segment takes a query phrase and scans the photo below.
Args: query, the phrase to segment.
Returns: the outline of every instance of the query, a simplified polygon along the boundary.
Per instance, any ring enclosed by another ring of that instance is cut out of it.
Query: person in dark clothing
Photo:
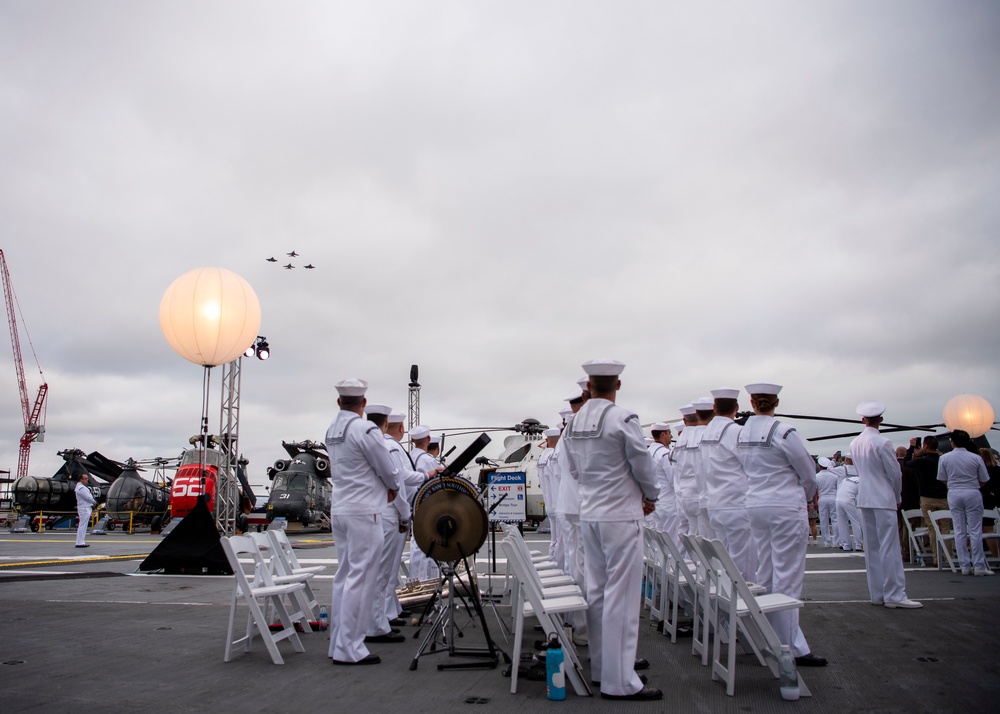
[[[984,510],[996,509],[1000,504],[1000,468],[991,449],[980,447],[979,452],[985,463],[990,479],[981,488],[984,504]],[[985,541],[989,549],[991,558],[996,558],[1000,555],[997,540],[992,538]],[[996,524],[987,524],[984,519],[983,533],[995,533]]]
[[[938,553],[936,545],[936,536],[929,515],[932,510],[948,510],[947,487],[945,483],[937,480],[938,463],[940,456],[937,437],[929,435],[924,438],[922,447],[914,452],[914,458],[908,463],[915,475],[919,493],[919,507],[923,515],[923,525],[928,528],[930,546],[934,560],[934,565],[937,566]],[[943,521],[938,523],[943,531],[950,532],[947,521]]]
[[[902,515],[903,511],[920,508],[920,497],[916,474],[911,467],[913,455],[919,452],[920,438],[916,437],[911,440],[909,448],[897,447],[896,451],[902,474],[901,489],[901,501],[897,508],[898,516],[898,528],[903,560],[910,560],[910,546],[907,528]]]

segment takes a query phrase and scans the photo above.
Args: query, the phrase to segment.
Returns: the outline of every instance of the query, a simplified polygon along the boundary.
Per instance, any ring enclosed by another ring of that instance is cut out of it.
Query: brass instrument
[[[396,590],[397,597],[403,609],[412,609],[419,605],[424,604],[434,595],[440,583],[440,577],[423,580],[410,580],[402,587]],[[467,572],[464,563],[459,563],[455,569],[456,573],[463,575]],[[449,587],[446,583],[442,589],[441,598],[447,598],[449,594]],[[470,577],[474,587],[478,588],[478,583],[474,572]]]

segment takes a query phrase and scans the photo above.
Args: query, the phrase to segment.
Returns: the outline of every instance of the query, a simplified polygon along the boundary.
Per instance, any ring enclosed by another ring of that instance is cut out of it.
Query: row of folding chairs
[[[945,565],[953,572],[958,572],[957,557],[955,553],[955,537],[952,520],[953,516],[950,510],[935,510],[928,513],[931,523],[930,529],[926,526],[913,524],[914,520],[922,521],[924,515],[919,508],[901,511],[910,543],[910,562],[931,563],[936,555],[938,571],[944,569]],[[991,542],[1000,542],[1000,509],[984,510],[983,519],[984,528],[992,524],[992,532],[983,532],[984,548]],[[932,553],[930,543],[930,532],[932,528],[935,537],[937,553]],[[949,523],[950,531],[943,530],[945,521]],[[997,563],[999,559],[986,557],[993,563]]]
[[[506,557],[513,582],[511,588],[511,609],[514,627],[513,663],[511,669],[511,693],[517,693],[518,667],[523,642],[526,619],[535,618],[542,628],[547,643],[553,637],[557,638],[564,653],[567,677],[578,696],[590,696],[592,692],[583,672],[583,667],[570,635],[563,626],[562,617],[571,612],[586,611],[588,606],[583,593],[572,577],[561,570],[556,563],[543,554],[531,552],[517,528],[506,524],[502,526],[505,536],[500,545]]]
[[[318,619],[319,605],[309,581],[326,566],[305,567],[300,564],[284,531],[269,530],[264,532],[222,538],[222,545],[229,563],[234,572],[234,585],[231,601],[224,661],[229,662],[235,649],[241,645],[244,652],[249,652],[255,633],[260,636],[274,663],[280,665],[285,663],[276,644],[283,640],[289,640],[296,652],[305,652],[295,623],[305,632],[312,632],[311,622]],[[247,609],[245,630],[235,640],[237,613],[242,603]],[[271,630],[271,622],[276,617],[281,629]]]
[[[680,544],[669,534],[647,527],[643,529],[646,548],[644,604],[650,609],[650,616],[663,622],[663,634],[676,643],[682,617],[687,614],[692,617],[692,655],[699,657],[703,666],[709,666],[713,681],[724,680],[729,697],[735,694],[737,642],[742,643],[752,651],[760,665],[768,667],[775,678],[779,678],[779,660],[782,644],[765,615],[802,606],[801,600],[777,593],[766,593],[762,587],[746,582],[722,542],[685,534],[679,536]],[[811,696],[808,687],[797,672],[801,696]]]

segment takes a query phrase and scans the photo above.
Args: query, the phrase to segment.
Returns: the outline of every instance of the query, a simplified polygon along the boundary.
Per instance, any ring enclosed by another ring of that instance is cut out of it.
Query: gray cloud
[[[373,398],[405,408],[408,365],[422,366],[424,422],[441,426],[507,424],[531,415],[551,423],[587,358],[611,355],[628,362],[621,400],[647,420],[677,417],[676,408],[714,387],[770,378],[786,384],[782,405],[792,411],[850,417],[861,399],[884,398],[895,421],[935,422],[951,395],[975,391],[998,405],[998,172],[997,9],[983,3],[776,3],[669,7],[646,3],[375,4],[178,2],[160,5],[93,3],[0,4],[0,227],[13,281],[51,389],[47,440],[33,449],[32,463],[42,474],[56,470],[60,448],[101,449],[114,458],[173,455],[197,429],[201,370],[173,354],[157,328],[159,299],[175,277],[197,266],[220,265],[243,275],[258,292],[274,357],[270,362],[245,364],[242,434],[254,481],[280,453],[280,439],[319,438],[333,413],[333,383],[352,374],[371,380]],[[0,465],[14,464],[21,426],[14,379],[1,380]],[[302,253],[293,272],[280,269],[292,248]],[[823,424],[801,424],[808,435],[825,433]]]

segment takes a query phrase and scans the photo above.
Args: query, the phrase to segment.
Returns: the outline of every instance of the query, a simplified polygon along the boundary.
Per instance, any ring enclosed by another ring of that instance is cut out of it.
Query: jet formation
[[[284,254],[290,258],[300,257],[300,255],[297,251],[293,250]],[[280,266],[287,270],[294,270],[297,266],[290,262],[290,263]],[[268,263],[277,263],[278,259],[272,256],[265,259]],[[312,270],[317,267],[310,263],[302,266],[305,269]]]

